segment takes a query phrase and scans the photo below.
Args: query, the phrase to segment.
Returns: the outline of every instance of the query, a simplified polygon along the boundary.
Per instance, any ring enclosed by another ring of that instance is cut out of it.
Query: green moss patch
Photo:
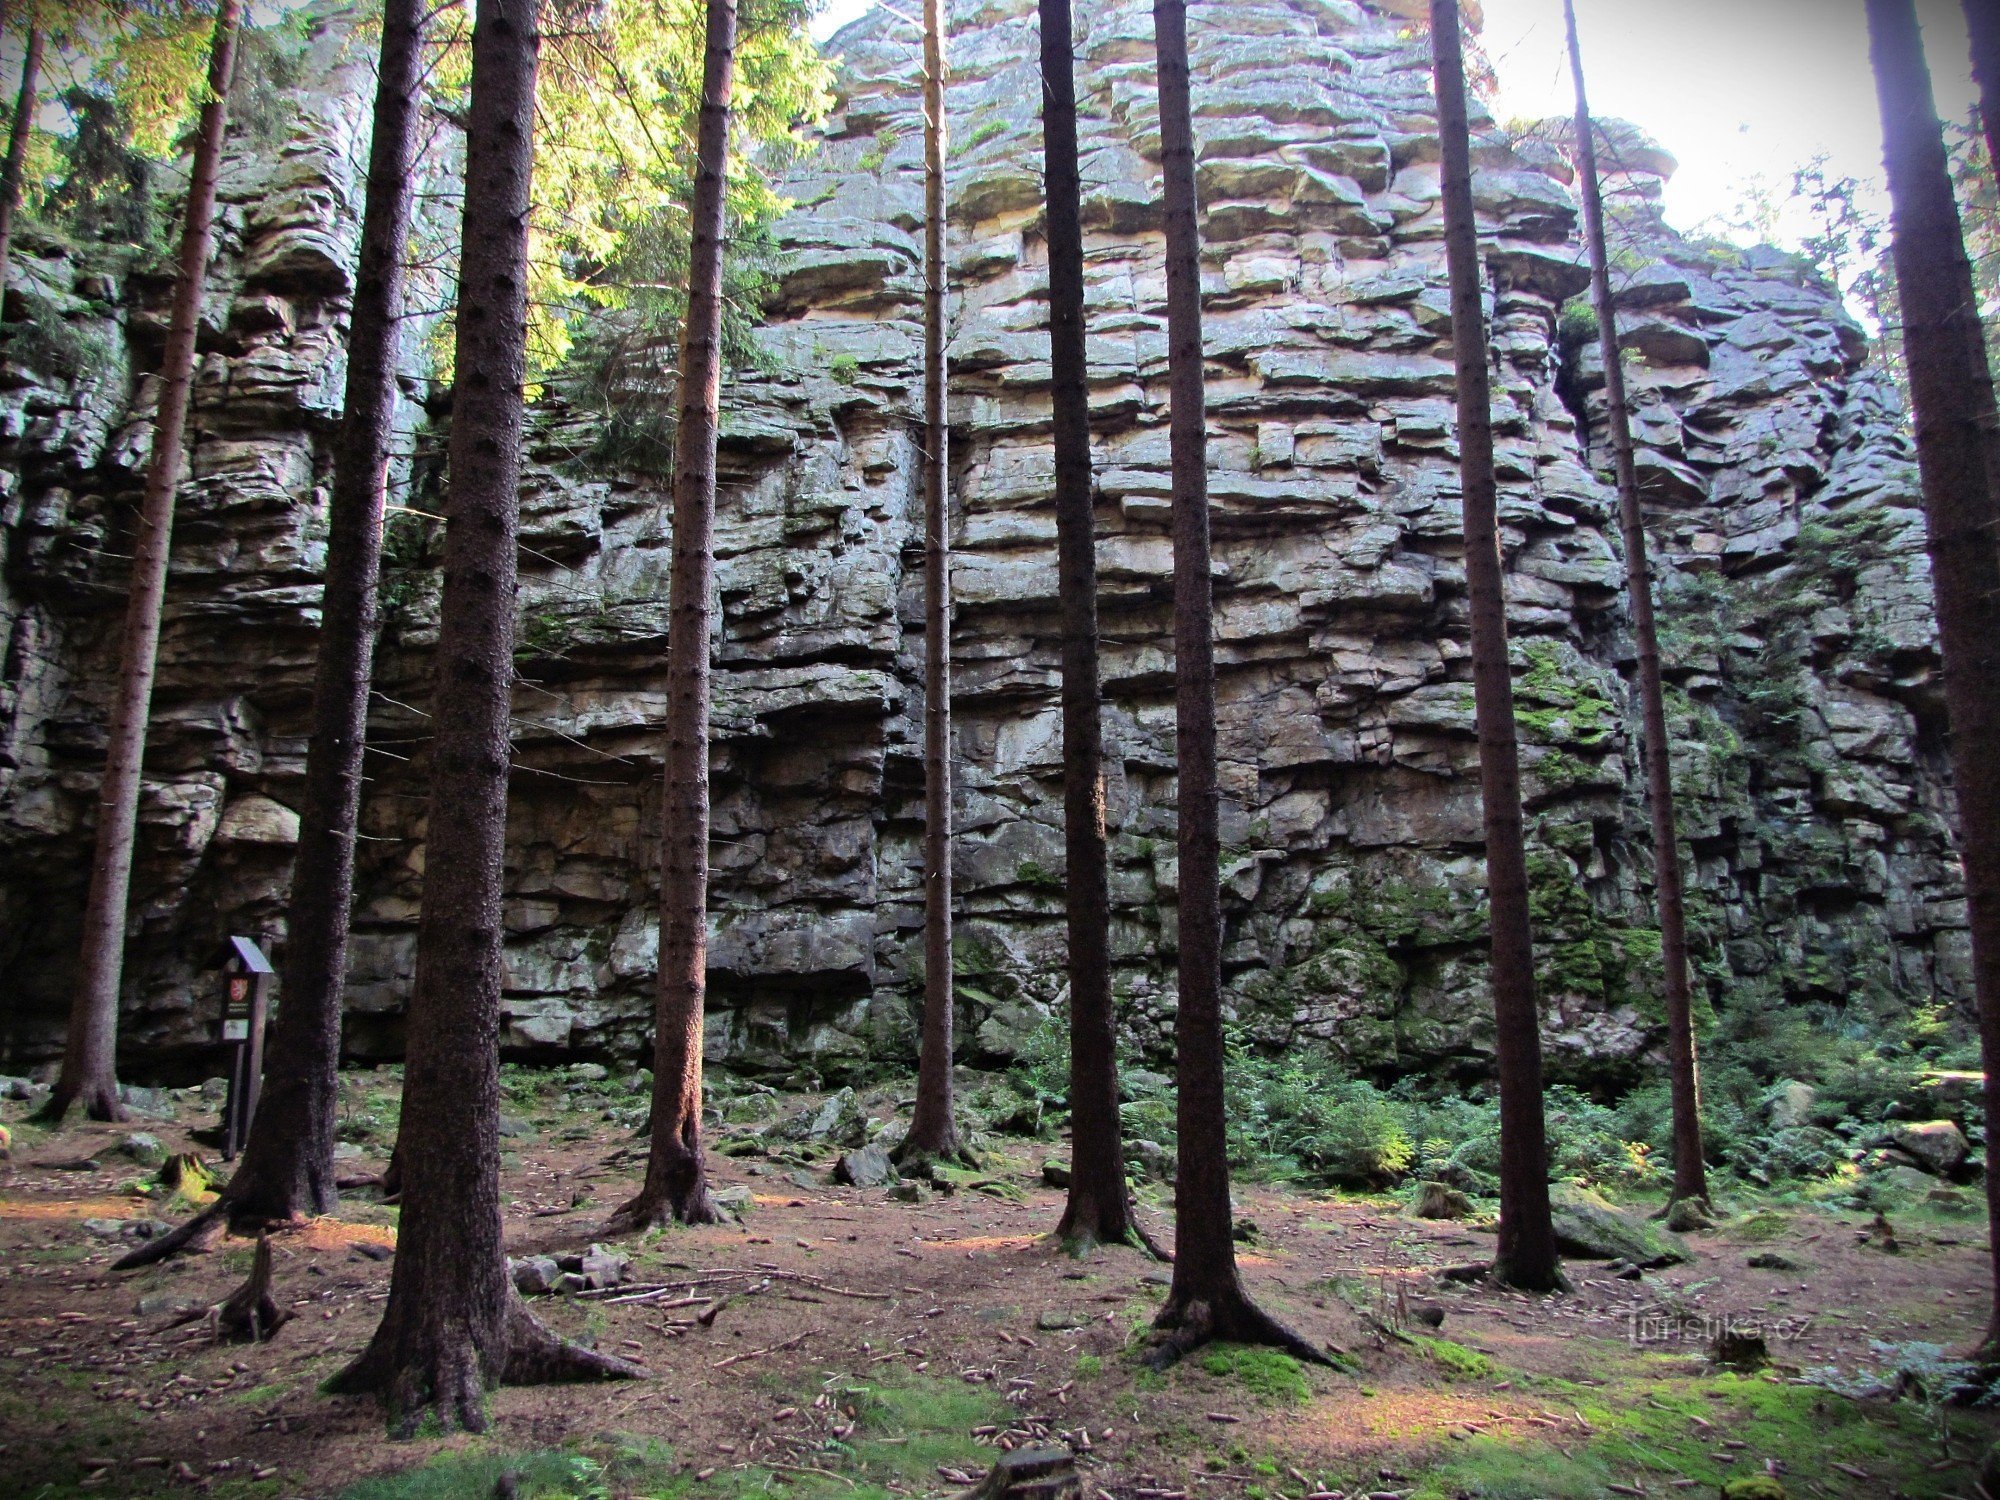
[[[1273,1404],[1297,1405],[1305,1402],[1312,1393],[1303,1368],[1295,1358],[1281,1351],[1264,1347],[1220,1343],[1205,1351],[1200,1360],[1201,1368],[1210,1375],[1238,1383],[1261,1401]]]

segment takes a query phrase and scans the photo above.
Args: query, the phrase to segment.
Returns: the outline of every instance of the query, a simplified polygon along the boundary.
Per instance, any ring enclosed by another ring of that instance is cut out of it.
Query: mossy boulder
[[[1472,1203],[1466,1194],[1438,1181],[1425,1181],[1420,1187],[1412,1210],[1417,1218],[1440,1220],[1456,1220],[1471,1217]]]
[[[1557,1244],[1563,1254],[1582,1259],[1623,1260],[1640,1267],[1653,1268],[1684,1262],[1691,1257],[1674,1237],[1633,1212],[1623,1210],[1595,1192],[1562,1183],[1551,1189],[1552,1214]]]

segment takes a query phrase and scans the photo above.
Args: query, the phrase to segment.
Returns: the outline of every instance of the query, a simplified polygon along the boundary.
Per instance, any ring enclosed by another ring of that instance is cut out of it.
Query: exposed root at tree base
[[[977,1155],[959,1141],[955,1136],[935,1149],[912,1146],[907,1139],[892,1151],[891,1158],[902,1176],[934,1181],[934,1169],[941,1166],[953,1166],[976,1170],[980,1164]]]
[[[1657,1216],[1665,1222],[1667,1228],[1678,1233],[1696,1232],[1715,1228],[1714,1209],[1705,1197],[1689,1195],[1672,1197]]]
[[[66,1092],[59,1083],[48,1099],[30,1118],[37,1125],[56,1126],[62,1123],[72,1106],[81,1105],[86,1118],[99,1122],[122,1123],[130,1121],[132,1117],[120,1097],[116,1085],[89,1086]]]
[[[519,1386],[646,1378],[648,1372],[634,1363],[565,1341],[548,1329],[518,1300],[511,1301],[508,1316],[508,1354],[502,1383]]]
[[[224,1196],[166,1234],[140,1244],[113,1263],[112,1270],[132,1270],[161,1262],[187,1249],[206,1250],[214,1238],[222,1232],[229,1205],[225,1192]]]
[[[608,1236],[624,1235],[675,1224],[694,1225],[726,1223],[727,1216],[710,1194],[705,1180],[699,1180],[692,1191],[678,1198],[665,1190],[645,1189],[615,1210],[600,1232]]]
[[[478,1433],[486,1431],[485,1381],[481,1378],[477,1353],[466,1340],[454,1340],[448,1347],[406,1350],[399,1358],[380,1331],[362,1354],[321,1386],[325,1395],[377,1395],[389,1413],[393,1438],[414,1437],[426,1414],[434,1414],[445,1427]],[[539,1321],[518,1298],[510,1295],[506,1319],[506,1355],[499,1383],[520,1386],[647,1378],[648,1372],[636,1364],[564,1341]]]
[[[1135,1219],[1128,1219],[1121,1232],[1107,1228],[1096,1222],[1077,1225],[1067,1213],[1051,1235],[1065,1254],[1078,1259],[1085,1258],[1096,1246],[1119,1247],[1135,1250],[1163,1263],[1171,1263],[1173,1256],[1161,1248]]]
[[[1279,1322],[1239,1293],[1214,1302],[1171,1299],[1155,1320],[1154,1327],[1166,1335],[1145,1357],[1145,1363],[1155,1371],[1162,1371],[1211,1341],[1225,1341],[1274,1347],[1306,1363],[1337,1369],[1336,1363],[1327,1354]]]
[[[1486,1277],[1492,1284],[1516,1291],[1539,1294],[1566,1293],[1572,1289],[1569,1281],[1557,1265],[1547,1277],[1511,1267],[1505,1262],[1497,1258],[1486,1269]]]

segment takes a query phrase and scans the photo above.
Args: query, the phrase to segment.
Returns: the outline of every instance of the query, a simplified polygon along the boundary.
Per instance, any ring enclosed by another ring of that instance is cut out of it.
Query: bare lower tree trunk
[[[924,426],[923,466],[926,612],[925,641],[925,995],[917,1100],[908,1134],[897,1150],[898,1160],[913,1163],[965,1155],[955,1116],[953,1078],[954,984],[952,938],[950,631],[951,625],[945,342],[946,240],[944,77],[944,24],[942,0],[925,0],[923,97],[925,161]]]
[[[1666,1003],[1673,1148],[1673,1201],[1707,1202],[1697,1054],[1692,1013],[1682,874],[1652,583],[1614,303],[1612,298],[1594,135],[1576,29],[1573,0],[1563,0],[1575,94],[1580,188],[1606,383],[1607,411],[1626,557],[1627,593],[1635,640],[1649,806],[1656,862],[1655,885],[1662,944],[1662,982]]]
[[[2000,633],[1993,628],[2000,601],[2000,450],[1993,383],[1985,356],[1976,300],[1913,0],[1866,0],[1892,207],[1892,237],[1938,620],[1961,859],[1964,870],[1989,1132],[2000,1128]],[[2000,1360],[2000,1171],[1986,1174],[1996,1306],[1981,1346],[1986,1360]]]
[[[1562,1281],[1552,1229],[1542,1094],[1542,1061],[1532,948],[1516,736],[1498,531],[1483,286],[1478,263],[1457,0],[1431,0],[1431,27],[1442,160],[1442,192],[1452,304],[1465,552],[1490,912],[1490,964],[1495,1006],[1501,1125],[1501,1216],[1494,1276],[1509,1285],[1528,1290],[1554,1290]]]
[[[426,1413],[474,1432],[485,1428],[484,1393],[495,1383],[635,1374],[631,1366],[557,1342],[518,1302],[506,1273],[499,1188],[498,1022],[502,971],[502,902],[525,370],[528,225],[539,30],[534,0],[478,0],[473,37],[456,354],[457,381],[449,449],[450,482],[435,686],[430,805],[415,987],[409,1004],[401,1150],[405,1190],[389,1301],[370,1346],[331,1383],[338,1392],[379,1394],[401,1436],[411,1434]]]
[[[1990,0],[1962,0],[1970,40],[1973,73],[1979,88],[1979,106],[1984,136],[1989,154],[1989,171],[2000,179],[2000,8]]]
[[[395,409],[399,334],[427,0],[385,0],[361,255],[352,310],[345,403],[329,507],[329,546],[310,740],[284,960],[282,998],[269,1040],[264,1082],[241,1163],[214,1204],[172,1233],[144,1243],[118,1262],[123,1268],[169,1257],[224,1217],[238,1227],[331,1212],[338,1201],[334,1155],[342,999],[374,635],[383,514]]]
[[[1126,1243],[1137,1237],[1123,1159],[1109,945],[1109,901],[1085,311],[1071,0],[1039,0],[1049,284],[1056,510],[1062,625],[1066,891],[1071,1054],[1069,1096],[1072,1155],[1068,1200],[1056,1234],[1080,1250],[1095,1242]]]
[[[59,1121],[76,1101],[95,1119],[123,1118],[114,1068],[128,901],[147,729],[169,562],[174,502],[185,461],[186,426],[193,380],[200,304],[213,242],[212,221],[242,0],[220,0],[210,55],[208,99],[201,108],[153,439],[130,580],[118,686],[111,711],[78,985],[61,1073],[42,1117]]]
[[[1246,1295],[1234,1256],[1233,1215],[1227,1158],[1220,999],[1222,918],[1220,903],[1216,704],[1198,231],[1185,0],[1154,0],[1165,217],[1173,551],[1179,887],[1178,903],[1177,1118],[1179,1156],[1175,1194],[1176,1245],[1172,1287],[1154,1326],[1167,1335],[1151,1357],[1161,1367],[1212,1338],[1276,1344],[1305,1359],[1325,1362],[1325,1356],[1256,1307]]]
[[[701,1135],[703,1034],[706,982],[706,914],[710,818],[708,746],[717,436],[721,371],[722,243],[737,20],[735,0],[707,0],[704,74],[693,201],[688,309],[681,347],[673,493],[673,524],[658,987],[649,1159],[642,1191],[614,1214],[611,1227],[623,1231],[665,1222],[708,1223],[721,1216],[707,1189]]]
[[[0,166],[0,299],[3,299],[11,268],[11,251],[14,221],[21,201],[26,148],[33,129],[38,102],[38,90],[45,40],[37,12],[31,12],[24,50],[23,67],[16,109],[9,137],[4,164]]]

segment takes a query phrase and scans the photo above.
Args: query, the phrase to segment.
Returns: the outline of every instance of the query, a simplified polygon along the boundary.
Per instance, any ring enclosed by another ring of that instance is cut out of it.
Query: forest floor
[[[396,1210],[352,1193],[338,1216],[274,1238],[278,1299],[297,1315],[266,1345],[214,1345],[204,1321],[164,1329],[175,1308],[217,1302],[247,1273],[247,1241],[135,1273],[111,1273],[117,1220],[176,1218],[185,1206],[138,1197],[151,1175],[118,1152],[135,1128],[177,1152],[215,1123],[214,1105],[183,1094],[176,1121],[16,1131],[12,1166],[0,1166],[0,1495],[342,1496],[342,1500],[482,1500],[508,1472],[520,1497],[856,1497],[955,1493],[986,1470],[1003,1446],[1068,1442],[1093,1500],[1330,1495],[1558,1497],[1717,1495],[1723,1482],[1775,1471],[1790,1496],[1969,1497],[1995,1419],[1942,1406],[1921,1379],[1870,1392],[1970,1341],[1986,1316],[1985,1224],[1965,1211],[1912,1212],[1895,1220],[1900,1254],[1867,1239],[1867,1215],[1741,1201],[1715,1231],[1688,1236],[1692,1262],[1626,1282],[1598,1263],[1570,1262],[1573,1293],[1542,1299],[1436,1281],[1434,1269],[1490,1255],[1491,1238],[1470,1225],[1411,1218],[1401,1199],[1239,1184],[1239,1212],[1255,1224],[1239,1256],[1252,1294],[1346,1366],[1312,1370],[1268,1351],[1216,1346],[1159,1375],[1135,1358],[1170,1269],[1128,1249],[1069,1258],[1047,1239],[1063,1201],[1041,1178],[1050,1142],[993,1138],[978,1177],[920,1204],[829,1183],[830,1147],[811,1166],[749,1154],[750,1127],[719,1129],[712,1176],[751,1195],[740,1222],[623,1242],[642,1286],[722,1267],[753,1272],[708,1327],[663,1304],[556,1295],[533,1299],[552,1326],[644,1364],[647,1381],[496,1392],[488,1433],[389,1442],[373,1403],[318,1395],[317,1386],[366,1343],[387,1293]],[[510,1254],[582,1252],[640,1176],[644,1146],[590,1094],[513,1082],[503,1148]],[[1745,1376],[1707,1362],[1702,1318],[1760,1325],[1775,1364]],[[395,1087],[363,1072],[345,1078],[345,1114],[372,1151],[386,1149]],[[1168,1190],[1142,1189],[1142,1217],[1162,1239],[1171,1232]],[[1436,1331],[1406,1314],[1412,1296],[1443,1308]]]

